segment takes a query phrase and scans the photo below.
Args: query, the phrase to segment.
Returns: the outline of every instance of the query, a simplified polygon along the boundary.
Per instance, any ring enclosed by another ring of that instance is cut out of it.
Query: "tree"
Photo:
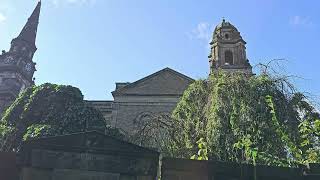
[[[306,118],[300,123],[299,127],[299,131],[301,135],[300,149],[301,148],[303,153],[302,156],[302,162],[303,164],[310,163],[319,163],[320,161],[320,141],[319,143],[320,135],[320,119],[313,120],[315,119],[311,118]]]
[[[87,105],[83,99],[83,95],[79,89],[71,86],[57,85],[48,83],[38,86],[33,86],[27,89],[19,95],[19,96],[6,111],[1,121],[0,136],[2,140],[1,146],[3,151],[18,150],[22,140],[32,137],[45,136],[60,135],[77,132],[93,130],[104,131],[106,130],[106,123],[101,113],[97,110]],[[116,129],[109,128],[110,135],[120,135]]]
[[[198,152],[197,143],[201,138],[207,146],[208,154],[209,159],[237,162],[257,163],[270,165],[291,166],[305,161],[305,151],[300,144],[303,140],[300,123],[307,120],[311,121],[312,127],[315,128],[319,114],[302,93],[297,92],[287,78],[282,76],[273,76],[265,72],[260,75],[253,76],[249,76],[242,73],[229,73],[219,72],[212,75],[206,80],[199,80],[190,85],[183,95],[181,99],[173,113],[173,127],[171,131],[170,141],[173,151],[170,152],[172,156],[189,158]],[[319,138],[315,137],[313,132],[311,150],[319,149]]]
[[[128,139],[131,142],[138,145],[145,147],[156,149],[163,153],[167,151],[170,147],[168,143],[169,137],[169,129],[173,127],[172,126],[171,122],[172,120],[169,113],[160,113],[148,112],[144,112],[140,114],[134,119],[133,125],[134,123],[132,134]]]

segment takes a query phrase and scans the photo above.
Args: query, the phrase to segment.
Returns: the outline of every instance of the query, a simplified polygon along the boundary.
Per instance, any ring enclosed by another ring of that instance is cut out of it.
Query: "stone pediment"
[[[59,151],[70,152],[86,152],[102,154],[111,153],[133,155],[146,155],[157,156],[158,152],[145,148],[108,136],[96,131],[91,131],[89,132],[85,132],[59,136],[40,138],[25,141],[23,147],[29,149],[42,149]]]
[[[166,68],[139,80],[135,82],[126,85],[112,92],[113,96],[119,96],[123,95],[126,96],[130,95],[137,96],[150,96],[154,95],[156,96],[167,95],[171,95],[178,96],[182,95],[184,91],[194,80],[191,78],[180,73],[169,68]]]

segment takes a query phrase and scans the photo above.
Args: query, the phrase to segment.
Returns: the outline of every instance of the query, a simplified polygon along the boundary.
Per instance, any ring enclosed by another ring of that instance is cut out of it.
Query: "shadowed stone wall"
[[[164,158],[162,161],[161,174],[162,180],[255,180],[254,174],[256,174],[256,180],[320,180],[320,165],[314,165],[308,168],[307,167],[295,168],[274,167],[258,165],[259,166],[254,167],[250,165],[239,164],[214,161],[202,161],[183,159]]]
[[[21,166],[21,180],[152,180],[156,179],[158,167],[158,161],[159,153],[128,143],[112,138],[96,132],[89,132],[57,137],[39,139],[34,141],[29,141],[24,144],[21,154],[20,162]]]
[[[15,154],[11,153],[0,154],[0,179],[11,180],[114,180],[156,180],[157,177],[159,153],[127,143],[119,141],[94,133],[85,133],[81,134],[42,139],[24,144],[17,166]],[[249,165],[212,161],[201,161],[185,159],[162,158],[161,175],[161,180],[254,180],[254,174],[256,174],[256,180],[320,180],[320,164],[312,164],[308,167],[290,168],[263,166],[259,165],[255,167]],[[104,139],[102,145],[100,138]],[[82,146],[79,142],[83,142]],[[69,145],[64,143],[69,142]]]
[[[0,180],[104,180],[156,180],[160,170],[159,166],[159,153],[154,151],[107,136],[97,132],[82,133],[30,140],[26,141],[23,145],[18,157],[13,153],[0,153]],[[320,180],[320,164],[312,164],[308,167],[290,168],[265,166],[259,165],[255,167],[251,165],[213,161],[201,161],[185,159],[163,158],[161,169],[161,180],[265,180]]]
[[[14,153],[8,153],[0,152],[0,180],[16,180],[19,178],[18,167],[16,163],[16,154]]]

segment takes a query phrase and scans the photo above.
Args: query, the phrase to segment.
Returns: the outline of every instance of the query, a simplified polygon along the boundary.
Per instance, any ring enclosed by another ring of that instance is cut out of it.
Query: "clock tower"
[[[37,49],[35,44],[40,12],[41,5],[41,1],[39,1],[31,16],[29,17],[27,22],[20,33],[16,38],[12,40],[10,49],[7,53],[4,49],[0,55],[0,118],[3,111],[12,103],[22,90],[26,89],[34,84],[34,80],[33,76],[35,71],[35,64],[33,61],[33,57]]]

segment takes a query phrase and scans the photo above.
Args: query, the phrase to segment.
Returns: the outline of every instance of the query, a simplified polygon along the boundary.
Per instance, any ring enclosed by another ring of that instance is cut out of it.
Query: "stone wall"
[[[86,133],[81,133],[55,137],[38,139],[24,143],[23,147],[20,154],[19,163],[21,167],[21,180],[152,180],[156,179],[158,169],[159,157],[159,153],[154,151],[131,144],[102,134],[97,132],[88,132]]]
[[[259,165],[255,167],[251,165],[238,164],[234,163],[230,163],[214,161],[202,161],[183,159],[164,158],[162,161],[161,174],[162,180],[254,180],[256,175],[256,180],[320,180],[320,166],[314,166],[307,168],[308,167],[294,168],[277,167],[265,166]]]
[[[149,102],[115,102],[114,105],[114,113],[113,120],[115,127],[116,127],[122,130],[128,135],[134,135],[135,131],[139,131],[141,129],[140,128],[136,126],[139,124],[139,121],[145,121],[141,118],[143,114],[148,114],[156,116],[158,115],[171,114],[175,107],[177,102],[169,103],[171,102],[152,102],[152,101],[151,97]]]
[[[113,101],[86,101],[87,104],[95,108],[100,111],[103,115],[105,119],[108,124],[114,126],[111,122],[112,120],[113,105]]]
[[[82,147],[72,149],[64,147],[66,151],[61,151],[61,147],[49,148],[34,147],[30,149],[24,149],[21,154],[17,165],[15,159],[15,154],[11,153],[0,154],[0,180],[18,180],[20,175],[20,180],[156,180],[159,168],[158,163],[158,153],[152,153],[152,151],[146,151],[142,148],[140,154],[128,147],[128,151],[116,152],[112,152],[108,150],[101,151],[99,153],[91,148],[84,152]],[[161,169],[161,180],[256,180],[320,180],[320,164],[312,164],[308,167],[290,168],[265,166],[259,165],[255,167],[249,165],[212,161],[201,161],[185,159],[163,158]]]
[[[18,180],[19,176],[18,166],[16,162],[16,154],[14,153],[8,153],[0,152],[0,180]]]
[[[84,153],[53,151],[34,149],[30,158],[29,166],[22,168],[21,176],[22,180],[75,180],[83,179],[94,180],[141,180],[146,179],[150,180],[155,179],[157,166],[157,159],[153,159],[149,157],[129,156],[121,156],[106,154]]]
[[[124,97],[118,98],[114,101],[87,101],[87,104],[90,105],[100,111],[103,115],[107,123],[113,127],[119,128],[122,132],[129,136],[133,134],[135,130],[139,130],[135,125],[135,121],[139,120],[139,116],[144,113],[147,113],[155,115],[167,114],[171,114],[174,109],[179,101],[179,97],[153,97],[151,96],[147,97],[143,97]]]

